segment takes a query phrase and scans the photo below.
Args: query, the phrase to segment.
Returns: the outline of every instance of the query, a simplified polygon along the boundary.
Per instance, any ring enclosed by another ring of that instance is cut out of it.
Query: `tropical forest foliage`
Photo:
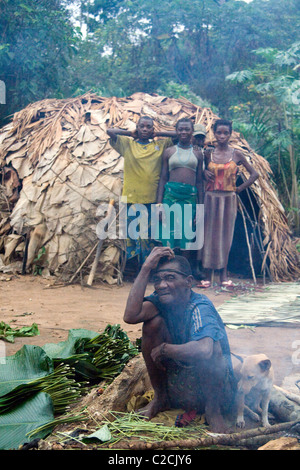
[[[298,0],[166,0],[162,2],[142,0],[0,0],[0,78],[6,89],[6,96],[0,95],[0,125],[7,123],[9,116],[32,102],[52,97],[65,98],[92,91],[105,96],[127,96],[138,91],[165,94],[171,97],[185,96],[196,104],[210,107],[220,116],[232,119],[236,130],[241,131],[254,149],[269,160],[282,201],[287,209],[293,229],[299,229],[299,102],[299,15]]]

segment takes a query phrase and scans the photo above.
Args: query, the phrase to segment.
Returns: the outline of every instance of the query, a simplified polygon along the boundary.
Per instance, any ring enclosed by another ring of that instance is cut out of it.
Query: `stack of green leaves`
[[[120,327],[120,325],[113,325],[115,326],[108,325],[103,333],[88,341],[84,346],[84,350],[88,352],[92,358],[92,363],[97,369],[98,377],[110,381],[121,372],[125,365],[129,360],[129,359],[138,354],[138,350],[132,344],[124,331]]]
[[[92,382],[102,380],[110,381],[121,372],[128,360],[138,354],[137,348],[132,344],[127,335],[121,328],[120,325],[108,325],[101,334],[92,331],[79,329],[70,330],[67,341],[56,344],[47,344],[43,348],[49,357],[57,364],[62,361],[74,367],[75,371],[75,376],[78,381],[85,380]]]
[[[73,404],[88,390],[86,379],[91,383],[98,382],[102,379],[112,381],[121,371],[130,358],[139,353],[119,326],[108,325],[102,334],[97,333],[87,330],[70,330],[67,341],[56,344],[47,344],[43,348],[36,346],[23,346],[15,355],[5,358],[5,362],[0,365],[0,449],[13,448],[17,440],[20,445],[24,442],[25,436],[40,427],[45,432],[50,429],[48,425],[53,421],[55,415],[60,415],[68,411]],[[7,433],[7,429],[15,429],[14,433]]]
[[[82,395],[81,384],[74,381],[74,370],[67,364],[62,363],[55,368],[51,360],[40,347],[24,345],[14,356],[7,357],[5,363],[0,366],[0,415],[6,413],[27,399],[40,392],[48,393],[52,397],[54,413],[58,414],[66,412],[75,401]]]
[[[0,367],[0,449],[14,449],[26,442],[27,434],[37,428],[53,422],[55,413],[65,412],[69,407],[80,395],[81,389],[79,384],[75,384],[71,378],[72,372],[69,365],[64,364],[54,369],[53,362],[47,356],[41,347],[24,345],[14,356],[7,357]],[[50,430],[43,431],[37,437],[43,438]]]

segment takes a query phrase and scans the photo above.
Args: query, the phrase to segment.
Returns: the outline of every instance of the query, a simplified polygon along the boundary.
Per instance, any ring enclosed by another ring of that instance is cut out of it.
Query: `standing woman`
[[[237,197],[236,195],[254,183],[259,176],[255,169],[249,164],[243,153],[229,146],[229,142],[232,132],[232,122],[221,119],[215,122],[213,126],[214,133],[217,144],[213,150],[208,150],[205,154],[205,165],[212,177],[208,179],[206,183],[204,208],[205,212],[204,229],[204,245],[202,263],[203,266],[208,272],[207,280],[201,283],[200,287],[209,287],[210,283],[209,279],[211,270],[220,270],[220,283],[224,286],[228,286],[232,285],[232,281],[227,278],[227,267],[229,255],[232,243],[237,212]],[[249,178],[242,184],[236,187],[236,182],[238,165],[243,165],[249,174]]]
[[[164,151],[162,159],[162,167],[157,194],[157,206],[167,206],[170,208],[176,206],[179,210],[175,213],[173,222],[170,218],[167,228],[166,226],[166,222],[161,221],[156,239],[159,239],[164,246],[168,246],[174,249],[185,250],[181,253],[190,258],[189,245],[192,241],[188,236],[191,232],[195,232],[196,205],[202,202],[203,186],[202,174],[203,168],[203,156],[201,151],[194,148],[192,141],[194,129],[193,123],[190,118],[182,118],[176,124],[176,131],[178,144],[168,148]],[[168,229],[165,236],[163,232],[163,225]],[[190,209],[190,214],[186,211],[188,205]]]

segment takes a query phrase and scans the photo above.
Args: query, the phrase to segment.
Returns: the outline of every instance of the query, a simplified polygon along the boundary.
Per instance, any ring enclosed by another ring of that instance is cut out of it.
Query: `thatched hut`
[[[90,270],[98,240],[95,229],[99,218],[97,208],[112,199],[118,202],[122,187],[123,159],[109,144],[106,128],[113,126],[134,130],[140,114],[154,117],[156,129],[171,131],[179,118],[189,116],[197,123],[205,124],[207,131],[206,145],[213,145],[212,123],[217,118],[210,109],[197,106],[185,99],[172,99],[161,96],[138,93],[126,98],[107,98],[88,93],[82,96],[66,100],[51,99],[33,103],[14,115],[13,120],[0,131],[0,271],[27,269],[22,264],[28,246],[29,234],[35,231],[36,244],[27,261],[27,268],[44,270],[66,281],[73,281]],[[254,274],[266,273],[272,281],[292,280],[299,275],[298,258],[285,213],[271,179],[271,170],[267,161],[255,153],[240,135],[233,131],[231,145],[243,151],[260,176],[253,186],[240,198],[239,213],[229,266],[229,270],[238,272],[243,266],[242,260],[247,260],[246,267]],[[110,283],[121,281],[124,265],[124,248],[122,240],[105,240],[98,268],[98,276]]]

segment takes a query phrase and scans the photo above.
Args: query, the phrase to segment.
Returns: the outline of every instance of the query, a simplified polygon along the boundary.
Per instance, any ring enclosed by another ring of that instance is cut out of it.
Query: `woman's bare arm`
[[[235,159],[236,163],[240,163],[241,164],[245,167],[249,174],[250,175],[248,179],[243,183],[236,188],[236,192],[239,193],[245,189],[250,186],[256,181],[259,176],[258,172],[255,170],[253,166],[249,163],[244,155],[240,152],[235,152]]]

